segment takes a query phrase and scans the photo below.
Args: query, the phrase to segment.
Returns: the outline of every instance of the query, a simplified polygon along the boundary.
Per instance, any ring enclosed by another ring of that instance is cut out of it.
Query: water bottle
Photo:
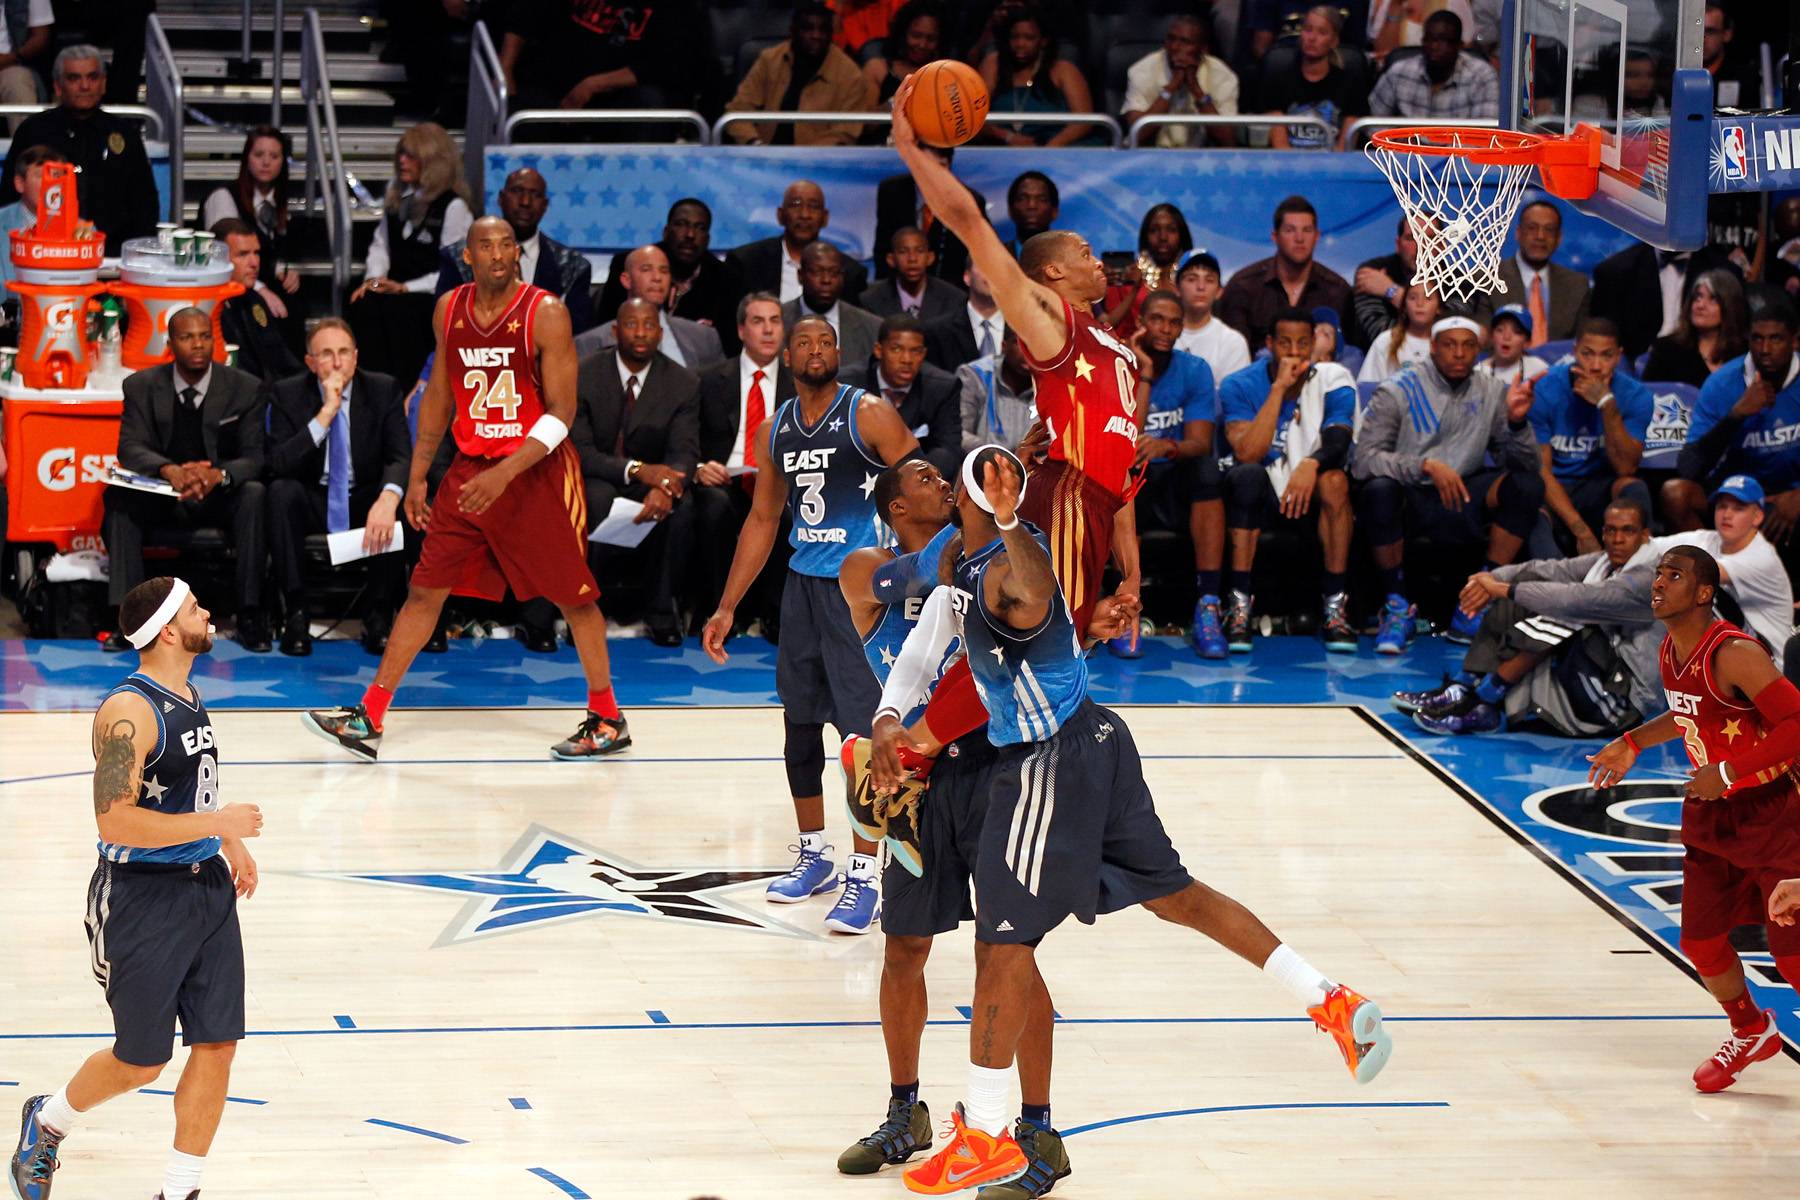
[[[116,299],[109,295],[102,302],[99,324],[97,366],[98,374],[112,376],[122,373],[122,350],[121,313]]]

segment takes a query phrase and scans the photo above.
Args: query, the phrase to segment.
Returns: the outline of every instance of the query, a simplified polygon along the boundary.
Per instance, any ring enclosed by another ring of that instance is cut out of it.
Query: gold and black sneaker
[[[377,761],[382,732],[372,724],[363,705],[359,703],[353,706],[303,712],[301,719],[306,728],[369,762]]]
[[[550,748],[552,758],[565,761],[575,761],[610,756],[629,748],[632,742],[627,723],[623,716],[616,718],[604,718],[589,710],[575,733]]]
[[[887,1118],[876,1130],[844,1151],[836,1161],[840,1173],[851,1175],[874,1174],[884,1166],[905,1163],[913,1154],[931,1148],[933,1132],[928,1109],[923,1101],[908,1102],[898,1097],[890,1099]]]
[[[1018,1117],[1015,1121],[1014,1137],[1030,1163],[1024,1174],[1009,1182],[982,1187],[977,1194],[977,1200],[1036,1200],[1051,1191],[1056,1182],[1073,1173],[1061,1134]]]
[[[888,798],[875,794],[870,765],[873,742],[870,738],[852,734],[844,740],[840,753],[840,762],[846,778],[846,803],[852,825],[861,837],[872,842],[878,842],[886,836]]]

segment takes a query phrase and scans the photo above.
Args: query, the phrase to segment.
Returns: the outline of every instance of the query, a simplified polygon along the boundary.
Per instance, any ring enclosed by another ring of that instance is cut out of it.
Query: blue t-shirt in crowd
[[[1790,377],[1769,408],[1745,420],[1723,458],[1709,473],[1709,479],[1739,473],[1751,475],[1761,483],[1766,493],[1790,490],[1800,481],[1800,373],[1790,368]],[[1695,442],[1727,417],[1732,407],[1740,400],[1748,384],[1746,373],[1747,355],[1725,362],[1702,386],[1689,423],[1688,442]]]
[[[1262,359],[1228,375],[1220,387],[1220,407],[1225,426],[1254,421],[1268,395],[1274,379],[1275,359]],[[1261,462],[1266,465],[1285,459],[1287,434],[1294,425],[1294,415],[1300,401],[1308,397],[1319,385],[1313,373],[1309,373],[1302,385],[1299,398],[1284,398],[1277,418],[1275,433]],[[1340,386],[1324,392],[1321,429],[1333,425],[1353,427],[1356,408],[1355,386]]]
[[[1167,368],[1153,381],[1149,402],[1149,409],[1141,430],[1144,435],[1179,442],[1182,438],[1184,424],[1189,421],[1217,421],[1217,401],[1211,369],[1204,359],[1185,351],[1173,350]]]
[[[1535,384],[1529,418],[1539,444],[1552,447],[1552,474],[1559,479],[1575,479],[1614,474],[1604,444],[1604,418],[1599,408],[1575,392],[1572,377],[1573,363],[1563,363],[1548,370]],[[1628,434],[1643,443],[1655,407],[1654,396],[1642,383],[1616,368],[1610,386]]]

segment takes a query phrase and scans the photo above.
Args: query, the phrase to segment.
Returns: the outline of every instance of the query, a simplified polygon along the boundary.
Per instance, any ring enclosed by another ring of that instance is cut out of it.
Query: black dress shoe
[[[288,656],[301,657],[308,656],[312,651],[313,640],[310,631],[309,618],[303,613],[292,613],[288,617],[283,629],[279,646],[281,653]]]
[[[242,648],[253,653],[266,653],[272,649],[272,643],[266,620],[259,611],[247,611],[239,615],[237,626],[237,640]]]
[[[371,615],[364,623],[360,639],[362,645],[366,652],[373,655],[383,655],[387,645],[391,628],[391,621],[384,615],[379,616]]]
[[[683,642],[682,625],[678,614],[663,614],[665,615],[647,617],[646,621],[648,636],[652,643],[661,647],[677,647]]]
[[[554,653],[558,647],[554,627],[548,629],[530,626],[521,626],[522,640],[529,651],[536,653]]]
[[[436,654],[442,654],[447,652],[447,634],[444,624],[440,621],[435,627],[433,632],[423,647],[424,652]]]
[[[117,630],[109,633],[102,643],[103,651],[109,653],[119,653],[132,649],[131,645],[124,635]]]

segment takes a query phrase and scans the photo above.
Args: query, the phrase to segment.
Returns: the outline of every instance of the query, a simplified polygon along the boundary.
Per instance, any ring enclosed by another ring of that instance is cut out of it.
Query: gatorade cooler
[[[91,223],[79,221],[74,168],[67,163],[43,163],[37,223],[31,228],[11,231],[10,254],[17,278],[6,285],[21,297],[21,328],[16,368],[26,386],[33,388],[79,388],[85,385],[91,364],[86,318],[93,296],[104,289],[96,280],[104,251],[104,240]]]
[[[227,246],[207,239],[204,251],[193,247],[192,235],[179,230],[174,237],[133,238],[124,243],[120,279],[108,289],[126,303],[126,326],[121,355],[124,368],[133,372],[174,359],[167,340],[169,316],[190,305],[211,316],[217,362],[226,362],[227,351],[220,324],[220,304],[245,290],[231,279],[232,272]]]

